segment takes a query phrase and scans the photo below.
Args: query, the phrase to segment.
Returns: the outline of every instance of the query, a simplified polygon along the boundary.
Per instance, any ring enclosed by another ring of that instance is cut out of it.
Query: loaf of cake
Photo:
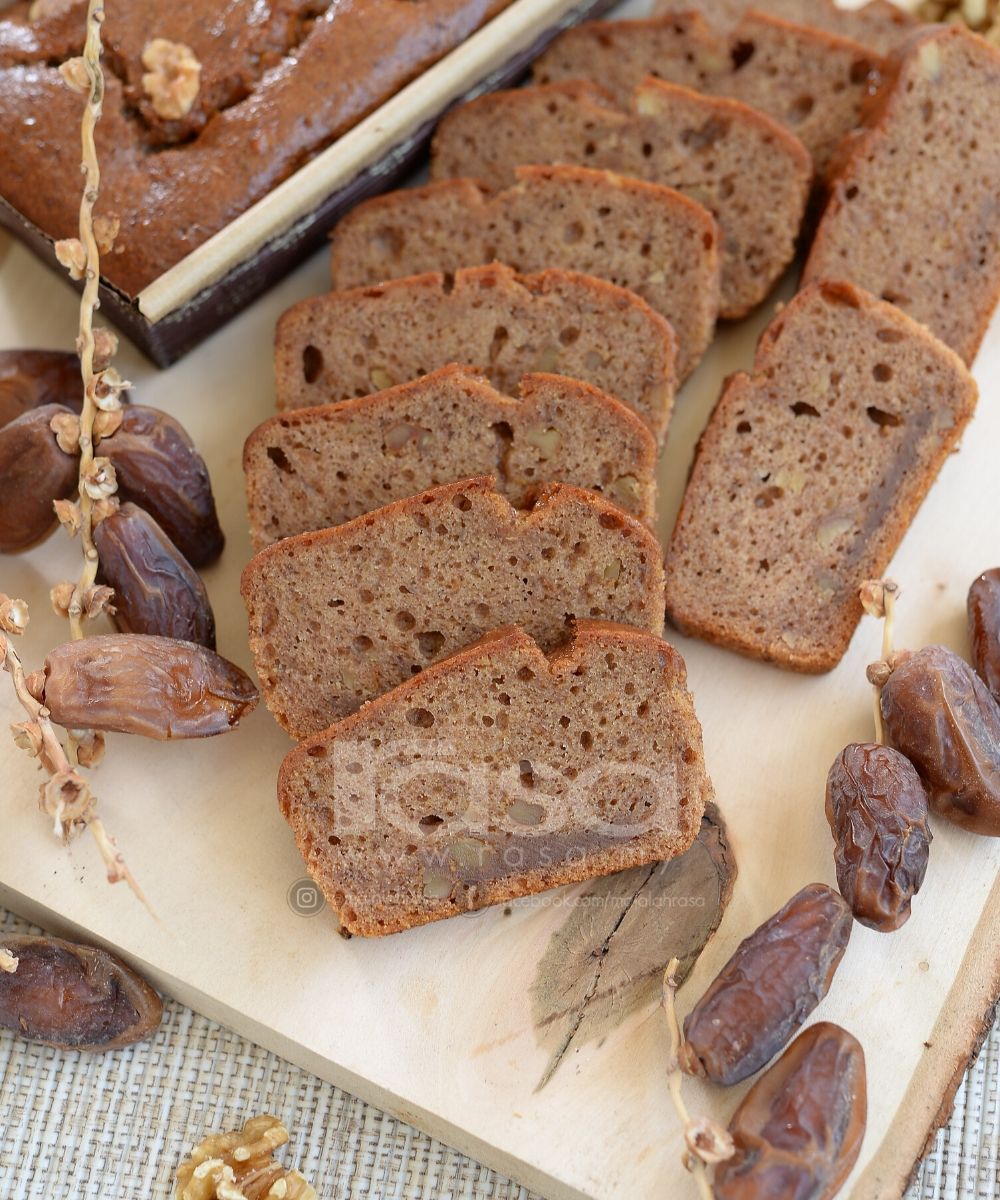
[[[657,181],[650,183],[604,171],[570,166],[528,166],[517,170],[513,165],[497,190],[474,179],[453,179],[421,188],[398,190],[360,204],[337,225],[332,238],[332,277],[335,290],[431,271],[449,271],[498,260],[522,273],[562,267],[607,280],[637,293],[670,322],[677,340],[677,372],[683,380],[700,359],[710,342],[719,306],[720,271],[719,234],[715,221],[702,205]],[[528,156],[532,163],[569,162],[570,156]],[[492,137],[511,132],[491,123]],[[468,174],[477,175],[475,160]]]
[[[104,23],[106,86],[103,115],[95,133],[102,173],[100,211],[118,214],[121,226],[114,252],[101,262],[106,278],[132,296],[209,238],[507,5],[509,0],[360,0],[348,4],[317,0],[232,0],[224,5],[153,0],[117,0]],[[78,228],[80,97],[66,88],[56,64],[80,52],[86,28],[86,0],[40,5],[21,1],[0,13],[0,196],[53,239],[73,236]]]
[[[247,439],[243,456],[252,542],[256,550],[284,537],[337,525],[438,484],[493,473],[499,490],[516,507],[525,507],[545,482],[562,482],[599,492],[647,524],[654,520],[656,443],[648,428],[628,407],[588,384],[556,375],[536,374],[522,377],[517,398],[500,394],[483,376],[453,363],[415,381],[365,397],[276,415],[263,422]]]
[[[765,297],[793,256],[810,189],[812,166],[810,155],[798,139],[778,123],[738,101],[706,95],[650,78],[639,84],[626,111],[616,108],[612,96],[586,80],[489,93],[452,110],[437,128],[432,147],[432,178],[444,179],[464,172],[498,188],[518,180],[515,195],[530,177],[520,163],[580,163],[674,187],[709,210],[722,228],[722,271],[720,315],[730,318],[744,315]],[[686,336],[676,309],[689,303],[683,279],[676,281],[669,260],[663,261],[656,239],[642,261],[662,270],[665,278],[660,291],[676,298],[672,304],[645,288],[636,288],[673,324],[683,359]],[[583,261],[582,269],[601,274]],[[567,246],[570,258],[579,247]],[[523,203],[515,207],[520,220]]]
[[[919,27],[919,19],[912,13],[888,0],[870,0],[856,8],[845,8],[830,0],[683,0],[682,0],[657,0],[654,10],[656,14],[671,14],[695,11],[703,15],[716,30],[729,31],[752,8],[791,23],[813,27],[850,39],[882,55],[886,55]]]
[[[558,269],[521,277],[505,265],[494,265],[458,270],[453,277],[430,273],[374,286],[321,295],[298,303],[280,317],[276,332],[275,366],[278,409],[283,410],[345,400],[411,380],[454,361],[482,370],[498,389],[513,395],[522,375],[537,372],[556,373],[588,382],[614,396],[639,414],[660,442],[665,436],[673,402],[676,373],[676,340],[669,323],[637,295],[592,277]]]
[[[914,40],[907,52],[896,60],[876,103],[869,130],[853,143],[846,164],[836,178],[806,266],[805,279],[845,278],[897,305],[927,326],[967,362],[972,363],[1000,294],[1000,145],[995,122],[1000,108],[1000,49],[961,28],[936,26]]]
[[[663,624],[662,549],[648,527],[598,495],[566,485],[553,484],[541,492],[530,511],[516,512],[488,477],[444,485],[387,506],[336,528],[284,539],[259,552],[243,571],[242,588],[261,691],[278,721],[296,739],[315,733],[440,659],[504,624],[518,623],[547,650],[558,642],[572,618],[614,620],[660,635]]]
[[[572,628],[569,641],[547,654],[529,635],[516,627],[501,629],[420,673],[289,753],[279,773],[278,798],[309,871],[338,916],[344,933],[381,935],[633,866],[672,858],[691,846],[712,791],[705,769],[701,734],[679,653],[655,636],[618,625],[583,620]]]
[[[760,110],[791,130],[812,154],[816,173],[823,176],[842,138],[855,128],[881,64],[880,57],[856,43],[817,29],[794,25],[751,10],[727,34],[714,31],[699,13],[670,14],[645,20],[589,22],[563,33],[536,62],[533,78],[540,83],[589,78],[610,91],[621,105],[626,105],[636,85],[648,75],[700,91],[731,97]]]
[[[737,374],[728,382],[700,442],[667,556],[667,617],[683,632],[798,671],[819,672],[832,668],[844,654],[862,611],[857,592],[863,580],[880,577],[945,459],[954,449],[976,403],[976,386],[960,358],[899,309],[844,283],[817,283],[805,288],[783,309],[761,337],[751,375]]]

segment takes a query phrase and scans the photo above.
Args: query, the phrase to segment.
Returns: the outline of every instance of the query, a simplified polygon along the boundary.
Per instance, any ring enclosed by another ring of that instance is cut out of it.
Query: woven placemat
[[[480,1200],[541,1200],[522,1187],[179,1004],[168,1001],[158,1035],[148,1044],[101,1056],[55,1051],[0,1033],[0,1095],[3,1101],[0,1135],[0,1196],[8,1200],[167,1200],[177,1164],[206,1131],[239,1127],[249,1115],[266,1112],[278,1115],[293,1133],[283,1161],[299,1167],[325,1200]],[[908,1193],[908,1200],[992,1200],[1000,1196],[1000,1113],[998,1109],[999,1028],[995,1027],[958,1093],[954,1114],[937,1139]],[[19,919],[0,909],[0,932],[38,932]]]

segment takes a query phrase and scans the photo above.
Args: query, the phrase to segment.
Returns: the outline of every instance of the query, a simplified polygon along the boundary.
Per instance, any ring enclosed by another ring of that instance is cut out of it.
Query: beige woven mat
[[[9,1200],[163,1200],[172,1195],[173,1168],[205,1130],[237,1127],[248,1115],[265,1111],[278,1115],[293,1133],[287,1162],[297,1164],[325,1200],[534,1200],[525,1189],[184,1007],[170,1001],[157,1037],[149,1044],[103,1057],[53,1051],[0,1032],[0,1197]],[[908,1200],[994,1200],[1000,1196],[1000,1116],[999,1108],[1000,1031],[996,1026],[959,1092],[952,1120],[939,1134],[908,1195]],[[29,932],[32,928],[0,908],[0,932]]]

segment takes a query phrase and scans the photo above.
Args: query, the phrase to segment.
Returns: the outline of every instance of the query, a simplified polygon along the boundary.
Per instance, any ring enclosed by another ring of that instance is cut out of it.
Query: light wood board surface
[[[695,1195],[679,1164],[681,1136],[665,1087],[666,1030],[654,1003],[628,1014],[602,1039],[572,1049],[546,1087],[535,1091],[550,1056],[532,1022],[531,989],[540,962],[579,888],[380,941],[340,940],[329,912],[297,916],[286,897],[305,872],[275,804],[273,779],[289,742],[262,708],[234,735],[200,743],[150,745],[113,737],[96,781],[104,816],[160,916],[154,923],[123,888],[107,887],[95,850],[85,838],[65,850],[33,806],[38,779],[29,759],[0,738],[0,901],[31,919],[116,946],[170,994],[553,1198],[612,1200]],[[890,937],[856,927],[834,986],[815,1017],[840,1022],[861,1038],[868,1060],[870,1117],[862,1158],[845,1193],[863,1199],[899,1196],[943,1099],[974,1044],[997,988],[1000,845],[938,823],[928,876],[908,925]],[[878,648],[879,630],[866,619],[839,669],[822,678],[798,677],[680,638],[705,735],[708,762],[738,860],[739,875],[728,914],[679,999],[685,1011],[742,937],[804,883],[835,880],[822,799],[826,770],[845,742],[870,737],[870,695],[863,670]],[[239,465],[243,437],[273,409],[270,351],[274,319],[290,303],[327,287],[327,259],[321,254],[182,363],[160,374],[125,347],[121,365],[141,400],[170,410],[189,428],[209,462],[229,543],[221,563],[206,572],[225,655],[250,667],[237,576],[249,553]],[[1000,327],[995,323],[976,366],[982,397],[976,418],[907,535],[891,569],[904,588],[897,626],[900,646],[939,641],[965,652],[965,589],[979,571],[1000,562],[996,469],[1000,422]],[[771,307],[724,333],[680,398],[661,474],[661,532],[671,527],[694,442],[728,371],[747,364]],[[17,245],[0,265],[0,346],[71,346],[76,322],[75,297]],[[21,648],[31,668],[65,632],[46,602],[49,584],[76,574],[78,548],[60,536],[28,554],[0,560],[0,590],[27,598],[34,620]],[[726,1118],[741,1096],[690,1085],[688,1104]],[[0,724],[20,719],[6,686],[0,689]]]

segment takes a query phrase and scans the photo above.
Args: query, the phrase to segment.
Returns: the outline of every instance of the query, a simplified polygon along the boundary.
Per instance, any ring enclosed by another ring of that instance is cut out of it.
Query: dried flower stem
[[[866,581],[859,590],[860,601],[866,612],[883,621],[881,656],[880,661],[869,666],[867,676],[873,688],[873,713],[875,729],[875,741],[880,744],[885,743],[885,733],[881,710],[881,695],[882,689],[891,671],[891,662],[893,651],[895,606],[900,592],[899,585],[891,579]]]
[[[104,18],[103,0],[89,0],[83,62],[89,89],[81,123],[83,189],[80,204],[79,235],[85,254],[84,284],[81,298],[78,344],[84,393],[80,422],[79,500],[81,519],[80,533],[84,562],[81,575],[74,589],[68,608],[71,636],[75,641],[85,636],[83,626],[86,596],[95,583],[98,569],[98,555],[93,538],[93,500],[85,484],[94,462],[94,423],[98,412],[97,395],[98,378],[94,366],[94,342],[93,313],[99,305],[100,254],[94,229],[94,209],[99,195],[100,169],[96,151],[95,128],[102,115],[104,81],[100,60],[102,51],[101,28]]]
[[[667,1020],[670,1037],[670,1050],[668,1062],[668,1085],[672,1101],[682,1124],[687,1152],[684,1158],[684,1165],[693,1175],[702,1200],[713,1200],[713,1190],[707,1166],[732,1158],[735,1149],[729,1132],[708,1117],[692,1118],[683,1097],[682,1090],[683,1075],[680,1066],[680,1055],[682,1036],[676,1012],[675,996],[678,985],[676,975],[680,963],[675,956],[667,965],[663,981],[662,1004]]]
[[[53,821],[55,835],[65,841],[84,828],[89,828],[104,861],[109,883],[127,882],[134,894],[149,908],[148,902],[116,846],[95,814],[96,802],[86,782],[70,761],[50,719],[49,711],[33,695],[20,658],[14,649],[11,637],[0,633],[3,669],[10,674],[17,699],[29,717],[27,725],[15,727],[15,732],[21,734],[51,778],[40,790],[40,807]]]

